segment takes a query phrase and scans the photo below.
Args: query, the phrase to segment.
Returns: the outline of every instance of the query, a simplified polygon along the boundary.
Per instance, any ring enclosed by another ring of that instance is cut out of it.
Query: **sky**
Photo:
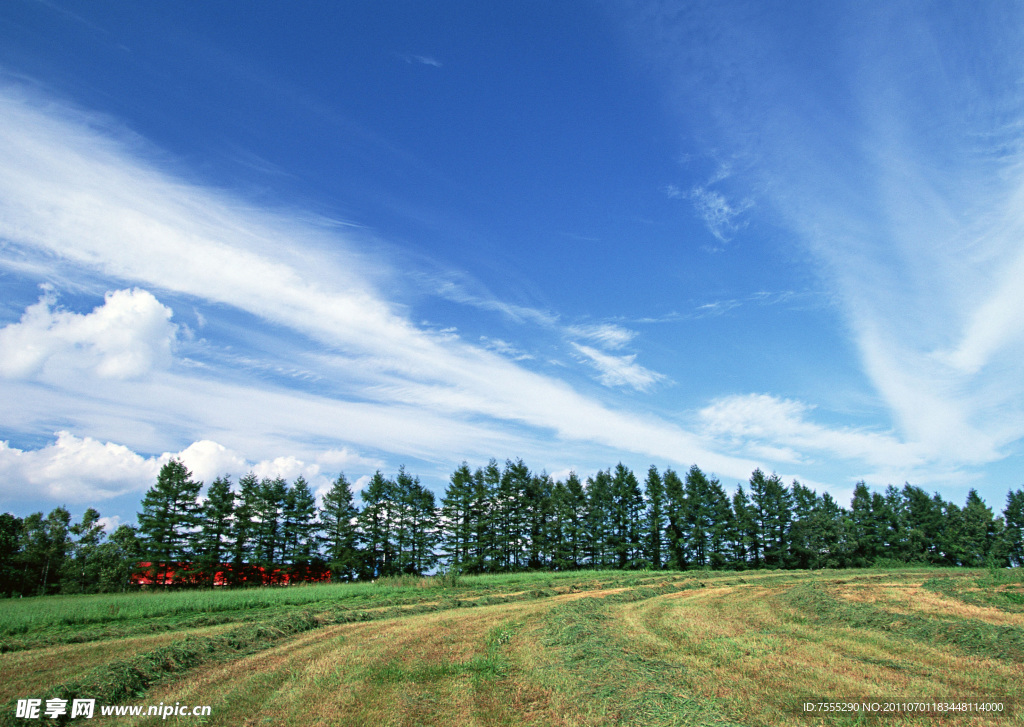
[[[161,465],[176,456],[207,484],[217,475],[304,476],[321,495],[341,471],[359,489],[377,469],[393,474],[403,464],[440,496],[456,466],[519,458],[557,478],[625,464],[636,470],[700,467],[731,489],[758,467],[848,502],[857,480],[877,489],[908,482],[961,504],[972,487],[998,512],[1024,476],[1024,278],[1024,7],[1018,3],[787,2],[431,3],[163,3],[9,0],[0,11],[0,509],[20,515],[64,505],[76,516],[91,505],[114,524],[132,522]]]

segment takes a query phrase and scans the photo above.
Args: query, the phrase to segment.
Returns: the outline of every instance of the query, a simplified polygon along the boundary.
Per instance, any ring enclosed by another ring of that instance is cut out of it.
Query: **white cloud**
[[[82,503],[91,504],[139,489],[155,479],[160,466],[155,460],[142,457],[124,446],[108,442],[102,443],[89,437],[79,438],[65,431],[57,432],[57,440],[37,450],[25,451],[10,447],[7,442],[0,442],[0,480],[3,484],[5,499],[29,500],[42,495],[55,502]]]
[[[315,461],[308,462],[290,455],[252,462],[219,443],[209,440],[195,442],[179,452],[145,457],[120,444],[98,441],[90,437],[78,437],[66,431],[56,433],[56,440],[36,450],[23,450],[10,447],[8,442],[0,441],[0,496],[14,501],[38,500],[40,496],[54,502],[96,506],[104,500],[133,492],[141,494],[153,485],[161,467],[172,459],[180,459],[192,473],[193,478],[209,485],[217,476],[228,475],[236,484],[239,477],[251,471],[261,478],[282,477],[291,482],[301,474],[315,492],[325,492],[331,481],[321,465],[325,464],[333,468],[342,463],[364,471],[380,468],[380,461],[366,458],[351,450],[329,450],[314,454]],[[107,530],[115,530],[121,519],[116,517],[104,519]]]
[[[699,411],[700,422],[707,433],[753,456],[774,461],[795,463],[814,453],[866,463],[871,467],[904,468],[907,472],[920,468],[926,461],[920,448],[903,443],[891,433],[849,428],[832,428],[810,421],[809,415],[814,408],[804,403],[762,394],[723,396]]]
[[[516,361],[523,360],[530,360],[535,357],[517,348],[508,342],[502,339],[485,336],[480,336],[481,344],[488,349],[507,356]]]
[[[165,454],[159,460],[161,465],[173,458],[179,458],[192,473],[194,479],[201,480],[208,484],[218,477],[233,473],[245,473],[248,468],[245,458],[221,444],[210,440],[201,440],[193,443],[175,455]]]
[[[741,226],[735,219],[753,205],[750,201],[745,201],[737,205],[733,204],[720,192],[701,186],[695,186],[690,192],[688,197],[692,202],[698,215],[704,222],[710,232],[721,242],[729,242],[732,236]]]
[[[487,457],[504,450],[511,437],[524,436],[536,450],[551,446],[552,440],[718,464],[718,471],[748,469],[748,463],[706,451],[697,437],[670,422],[611,408],[576,392],[567,383],[533,372],[491,351],[416,327],[373,286],[381,264],[368,264],[339,230],[309,223],[307,215],[255,211],[232,197],[172,178],[139,159],[138,153],[96,131],[103,123],[4,87],[0,94],[0,234],[37,257],[55,257],[88,271],[176,293],[241,310],[317,342],[325,350],[358,403],[329,396],[285,394],[266,386],[257,391],[203,378],[208,373],[194,369],[190,378],[165,373],[146,386],[124,382],[83,396],[71,380],[55,393],[21,386],[16,401],[22,427],[38,429],[48,419],[39,402],[46,401],[68,418],[102,423],[110,430],[126,431],[123,439],[145,436],[159,439],[163,422],[195,439],[214,438],[253,458],[253,442],[266,441],[272,431],[277,442],[300,442],[314,431],[344,432],[352,436],[335,439],[399,452],[434,457],[441,451],[478,456],[463,449],[468,444],[491,447]],[[626,358],[604,358],[596,351],[604,380],[644,389],[662,378]],[[512,315],[552,323],[551,315],[473,300]],[[110,424],[112,410],[129,418],[130,424]],[[272,401],[281,398],[296,409],[294,416]],[[254,439],[234,444],[243,430]]]
[[[9,378],[25,378],[42,374],[49,378],[59,378],[71,372],[89,372],[101,378],[123,379],[140,377],[169,363],[177,329],[170,321],[172,311],[158,302],[148,291],[137,289],[107,292],[104,304],[87,314],[55,310],[55,297],[47,293],[34,305],[27,308],[20,321],[0,328],[0,375]]]
[[[584,355],[588,361],[599,373],[599,379],[604,385],[612,387],[619,386],[627,386],[640,391],[645,391],[658,382],[665,380],[665,375],[650,370],[635,362],[636,354],[618,356],[605,353],[591,347],[572,342],[573,347],[580,353]]]
[[[607,349],[619,349],[630,343],[636,337],[636,332],[615,324],[604,323],[600,324],[579,325],[566,327],[566,332],[570,335],[594,342]]]

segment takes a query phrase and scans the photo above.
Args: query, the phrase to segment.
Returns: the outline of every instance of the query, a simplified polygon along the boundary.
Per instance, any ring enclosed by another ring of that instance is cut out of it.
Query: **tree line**
[[[758,469],[730,495],[718,480],[694,465],[684,474],[651,466],[643,480],[621,463],[582,480],[574,471],[557,482],[545,472],[532,472],[521,459],[472,469],[465,463],[455,470],[440,501],[402,466],[392,479],[377,471],[360,492],[361,506],[357,508],[351,483],[340,473],[319,504],[305,479],[261,478],[250,472],[233,486],[228,476],[215,478],[201,497],[203,486],[180,460],[170,460],[142,499],[137,526],[123,525],[107,536],[93,507],[75,524],[64,507],[22,518],[0,514],[0,592],[7,595],[120,591],[145,583],[169,586],[253,585],[329,580],[337,582],[446,570],[470,574],[524,570],[649,569],[847,568],[902,563],[978,567],[1024,566],[1024,489],[1009,492],[1003,513],[997,516],[972,488],[962,507],[910,484],[873,493],[862,481],[856,484],[849,509],[794,480],[790,485]]]

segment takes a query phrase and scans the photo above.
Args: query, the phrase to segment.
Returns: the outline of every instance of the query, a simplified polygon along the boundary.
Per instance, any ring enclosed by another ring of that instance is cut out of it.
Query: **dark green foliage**
[[[663,480],[666,500],[666,510],[668,526],[666,533],[669,559],[668,566],[679,570],[687,566],[685,530],[686,503],[683,483],[673,469],[669,468],[665,472]]]
[[[324,496],[320,519],[323,534],[322,541],[332,582],[354,580],[357,576],[361,566],[356,520],[358,513],[354,505],[351,487],[343,473],[339,473],[331,488]]]
[[[20,581],[17,560],[23,535],[24,520],[7,513],[0,513],[0,597],[8,597],[20,590]]]
[[[191,533],[198,524],[198,509],[197,498],[203,483],[191,480],[192,474],[180,460],[172,459],[161,468],[156,485],[147,492],[142,502],[142,510],[139,514],[139,532],[145,558],[152,563],[153,574],[157,582],[168,586],[171,581],[180,581],[182,566],[190,561],[193,555]]]
[[[645,494],[648,506],[646,525],[647,537],[647,557],[653,569],[659,569],[663,567],[664,550],[665,512],[665,490],[663,482],[656,466],[651,464],[645,482]]]
[[[20,544],[14,559],[14,569],[20,572],[20,580],[19,595],[44,595],[58,592],[60,588],[59,577],[71,544],[70,537],[70,515],[64,507],[57,507],[44,518],[41,512],[28,515],[22,523]]]
[[[357,510],[349,482],[340,474],[318,512],[312,491],[301,475],[291,486],[282,477],[259,479],[251,472],[240,479],[237,494],[226,476],[215,479],[200,507],[198,483],[180,460],[167,462],[143,500],[138,531],[123,527],[106,541],[97,510],[88,509],[74,526],[65,508],[21,518],[0,516],[0,582],[4,595],[96,592],[131,588],[133,572],[153,578],[158,585],[213,586],[216,573],[224,573],[230,585],[261,585],[323,579],[329,568],[335,581],[429,574],[439,563],[451,574],[592,568],[647,569],[841,568],[912,563],[975,567],[1024,566],[1024,490],[1009,493],[1004,513],[998,518],[972,488],[963,508],[908,484],[876,492],[858,481],[849,511],[796,481],[788,489],[777,475],[758,470],[730,497],[720,482],[693,465],[682,480],[672,469],[649,468],[643,490],[632,470],[621,463],[589,477],[585,488],[574,471],[561,483],[544,473],[533,473],[521,459],[507,460],[502,470],[494,459],[474,473],[465,462],[454,471],[439,508],[433,493],[402,466],[393,481],[377,471],[362,492],[363,509]]]
[[[100,577],[102,564],[100,557],[100,546],[105,536],[99,512],[92,508],[88,508],[83,515],[82,520],[69,528],[69,533],[75,538],[61,569],[61,592],[70,594],[79,593],[94,593],[100,591]]]
[[[197,562],[206,585],[212,588],[216,574],[227,560],[231,545],[230,537],[235,507],[235,495],[232,490],[229,477],[217,477],[208,489],[207,498],[200,510],[201,528],[197,538],[199,545]]]
[[[319,549],[316,499],[304,478],[300,475],[286,492],[282,507],[281,540],[282,544],[280,563],[290,565],[288,571],[291,577],[300,581],[309,579],[319,567]]]
[[[1010,564],[1016,567],[1024,567],[1024,488],[1015,492],[1011,491],[1008,493],[1006,507],[1004,513],[1004,530],[1002,534],[1002,547]]]
[[[636,569],[644,566],[644,499],[638,482],[634,473],[620,462],[616,466],[611,485],[611,544],[616,566],[621,569]]]

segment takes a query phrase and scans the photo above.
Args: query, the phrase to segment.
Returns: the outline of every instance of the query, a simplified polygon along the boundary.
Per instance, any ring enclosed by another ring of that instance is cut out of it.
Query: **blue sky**
[[[1009,2],[974,7],[918,3],[250,3],[156,4],[12,0],[0,8],[0,441],[0,507],[18,514],[65,504],[76,514],[91,504],[114,521],[130,522],[162,461],[178,455],[206,482],[221,473],[305,476],[321,489],[342,469],[354,482],[404,463],[439,493],[457,464],[518,457],[557,476],[625,463],[635,469],[700,466],[732,487],[758,466],[829,492],[845,503],[859,478],[875,487],[912,482],[960,503],[972,486],[998,511],[1022,481],[1024,418],[1024,191],[1020,138],[1024,124],[1024,8]]]

